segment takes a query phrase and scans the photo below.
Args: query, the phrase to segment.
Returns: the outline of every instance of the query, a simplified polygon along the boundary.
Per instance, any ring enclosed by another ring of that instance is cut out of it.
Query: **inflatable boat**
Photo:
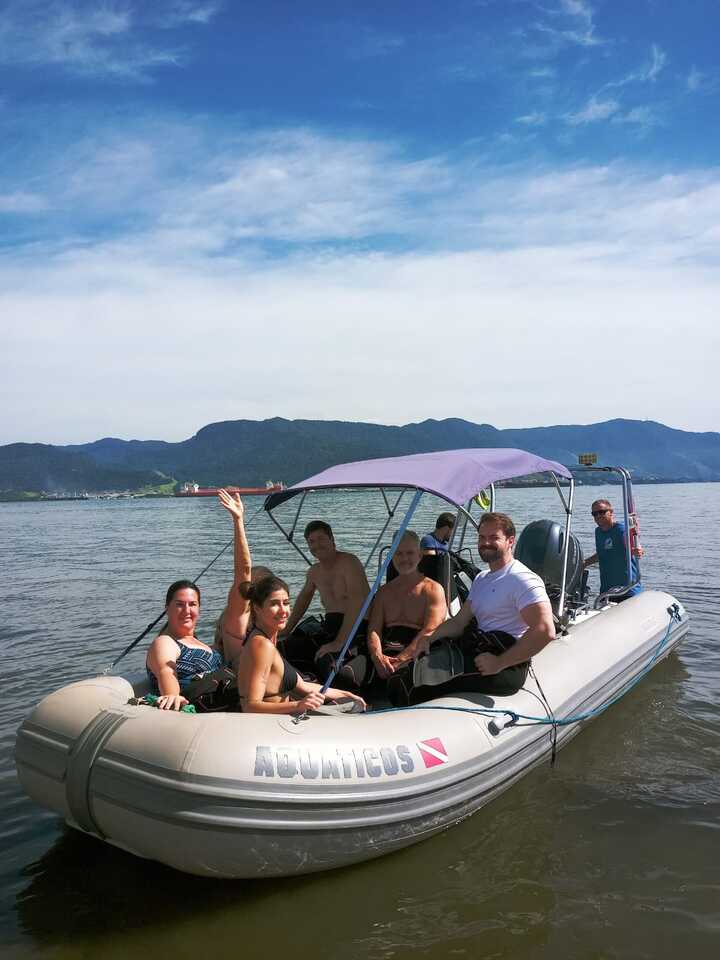
[[[366,713],[315,714],[302,717],[232,713],[185,714],[157,710],[135,703],[147,690],[147,678],[104,675],[68,685],[45,698],[19,728],[16,749],[17,772],[25,790],[37,803],[58,813],[71,826],[125,850],[193,874],[233,878],[293,875],[330,869],[380,856],[436,834],[474,812],[560,748],[672,651],[689,629],[683,605],[667,593],[647,589],[618,603],[612,595],[589,598],[582,573],[582,550],[570,530],[575,479],[566,467],[518,450],[462,450],[341,465],[267,498],[264,508],[291,542],[306,497],[322,490],[378,488],[384,499],[389,517],[367,560],[381,558],[366,608],[385,576],[393,552],[424,492],[441,497],[456,510],[457,520],[442,576],[449,601],[455,608],[467,590],[470,572],[463,538],[477,523],[477,505],[494,507],[497,482],[546,471],[562,497],[565,525],[540,520],[524,528],[515,553],[544,578],[554,606],[558,636],[535,657],[523,688],[509,697],[476,694],[445,696],[416,707],[392,708],[381,704]],[[604,468],[620,474],[627,530],[635,524],[630,475],[619,468]],[[383,549],[383,536],[404,495],[412,500],[391,544]],[[293,497],[299,505],[288,530],[273,511]],[[632,589],[630,553],[626,589]]]

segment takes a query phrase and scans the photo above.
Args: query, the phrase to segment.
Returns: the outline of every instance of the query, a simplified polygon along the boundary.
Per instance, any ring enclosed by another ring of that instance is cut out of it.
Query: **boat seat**
[[[422,557],[418,567],[419,571],[429,578],[439,583],[444,586],[447,578],[449,561],[447,553],[439,553],[434,555],[427,555]],[[386,583],[392,580],[398,575],[392,560],[387,568],[386,579]]]
[[[462,603],[467,598],[468,588],[458,575],[463,572],[471,581],[478,571],[471,564],[454,554],[442,553],[423,555],[418,566],[419,571],[427,577],[437,582],[445,588],[449,569],[451,574],[450,581],[450,603],[457,599]],[[385,582],[389,582],[397,576],[397,572],[392,562],[388,566]]]
[[[516,543],[514,557],[523,563],[543,580],[554,611],[557,614],[562,576],[565,529],[557,522],[549,520],[537,520],[526,525]],[[582,603],[583,593],[586,588],[587,577],[583,577],[583,555],[580,543],[575,535],[570,534],[566,583],[566,596],[568,604]]]

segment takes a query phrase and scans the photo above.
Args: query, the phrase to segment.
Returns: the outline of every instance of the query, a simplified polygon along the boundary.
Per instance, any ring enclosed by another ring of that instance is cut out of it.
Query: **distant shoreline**
[[[162,499],[182,501],[186,500],[209,499],[211,498],[178,497],[173,494],[159,493],[124,493],[120,494],[108,493],[89,493],[85,495],[73,495],[43,496],[32,492],[20,493],[7,492],[0,494],[0,503],[23,503],[86,502],[149,499]],[[633,478],[633,485],[675,485],[701,483],[720,483],[720,480],[679,479],[669,478]],[[506,489],[523,489],[554,488],[554,483],[550,481],[524,482],[507,481],[496,486]],[[576,486],[589,487],[619,485],[619,481],[605,479],[576,481]],[[244,497],[262,497],[264,493],[243,494]]]

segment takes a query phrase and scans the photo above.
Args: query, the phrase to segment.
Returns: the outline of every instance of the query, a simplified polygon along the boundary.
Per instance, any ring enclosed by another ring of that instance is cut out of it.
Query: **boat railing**
[[[636,558],[637,579],[633,577],[633,551],[639,528],[634,500],[631,477],[629,471],[623,467],[591,465],[574,467],[574,472],[597,472],[614,473],[620,476],[623,499],[623,512],[625,532],[626,570],[627,584],[612,588],[598,595],[594,604],[594,609],[599,609],[610,603],[612,599],[619,599],[625,595],[640,582],[640,567]]]
[[[597,596],[593,604],[593,609],[603,609],[611,604],[613,600],[618,600],[625,597],[628,593],[640,581],[634,581],[629,584],[612,587]]]

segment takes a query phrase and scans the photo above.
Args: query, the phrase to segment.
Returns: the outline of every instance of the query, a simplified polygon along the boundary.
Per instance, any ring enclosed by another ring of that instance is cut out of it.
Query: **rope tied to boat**
[[[113,660],[111,664],[102,671],[102,676],[107,676],[117,665],[126,656],[144,639],[147,635],[166,615],[165,607],[160,614]],[[192,582],[197,583],[204,575],[229,548],[234,542],[234,537],[228,541],[209,563],[205,566]],[[264,506],[261,506],[249,519],[244,525],[246,529],[264,510]]]

